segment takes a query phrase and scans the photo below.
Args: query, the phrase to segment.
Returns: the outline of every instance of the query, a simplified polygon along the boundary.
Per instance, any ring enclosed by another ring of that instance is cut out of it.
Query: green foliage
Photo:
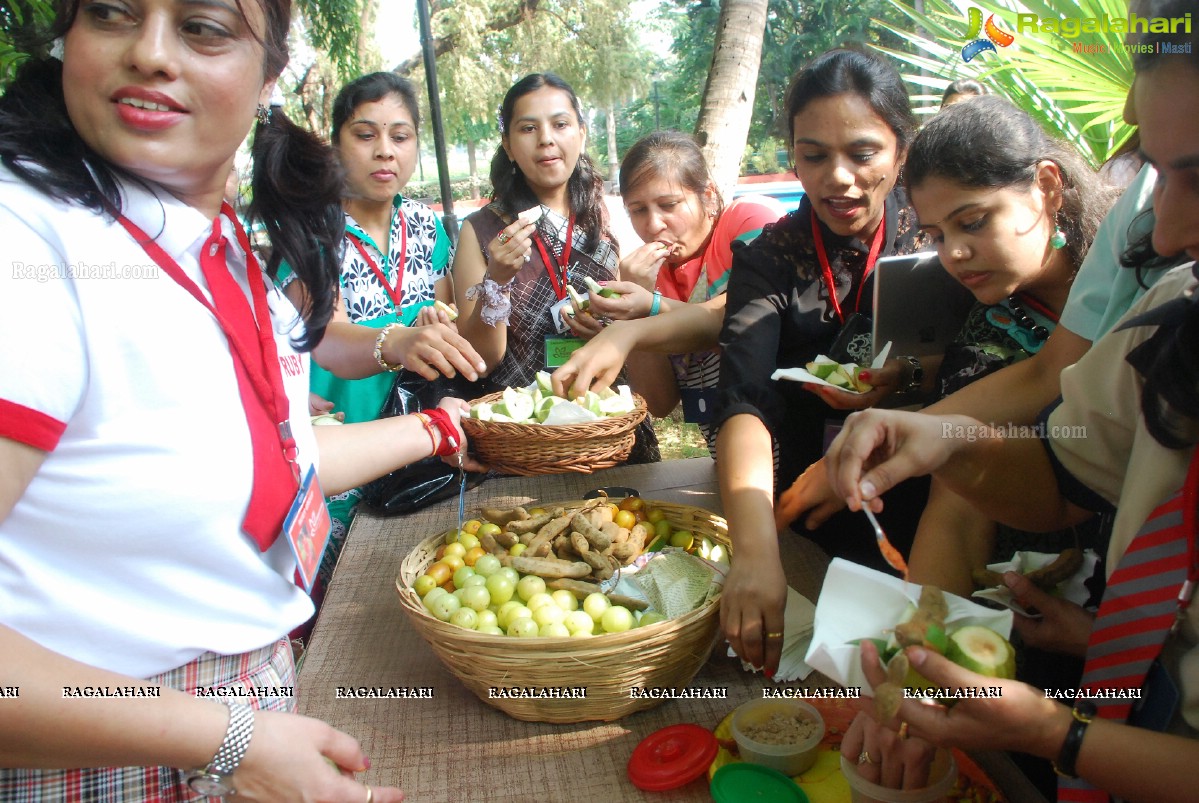
[[[922,111],[933,112],[947,83],[968,76],[986,84],[1034,117],[1042,126],[1072,142],[1094,167],[1098,167],[1129,138],[1134,130],[1120,118],[1132,77],[1131,59],[1121,46],[1123,34],[1111,32],[1088,33],[1074,40],[1042,31],[1017,33],[1013,44],[964,62],[961,55],[968,28],[968,9],[974,5],[1002,20],[1005,31],[1016,32],[1016,13],[1031,13],[1050,19],[1073,17],[1126,17],[1128,12],[1125,0],[1026,0],[1001,4],[995,0],[925,0],[923,15],[900,0],[888,0],[909,19],[904,26],[879,20],[880,24],[903,39],[915,53],[884,47],[877,48],[916,70],[905,73],[905,78],[925,93],[913,97],[929,105]],[[1095,46],[1090,53],[1074,53],[1074,42]]]
[[[52,0],[4,0],[0,5],[0,86],[7,85],[22,63],[26,61],[32,53],[40,51],[43,45],[37,41],[48,29],[54,17]]]
[[[339,85],[370,71],[374,65],[365,64],[359,45],[363,4],[371,0],[297,0],[296,7],[303,16],[307,24],[307,39],[314,49],[327,56],[337,75]]]

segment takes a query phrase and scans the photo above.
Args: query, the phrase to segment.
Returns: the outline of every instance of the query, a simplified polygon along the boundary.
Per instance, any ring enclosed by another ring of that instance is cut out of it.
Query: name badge
[[[297,563],[299,577],[306,592],[311,592],[323,554],[330,539],[332,528],[332,520],[314,468],[310,468],[284,521],[283,532],[291,547]]]
[[[551,372],[565,364],[573,353],[584,345],[584,339],[573,337],[560,337],[546,336],[545,341],[546,369]]]
[[[562,311],[565,309],[574,310],[569,297],[560,300],[551,307],[548,314],[549,314],[557,332],[560,334],[569,331],[569,327],[563,317]],[[588,294],[584,293],[579,296],[583,299],[588,298]]]
[[[707,388],[679,388],[680,398],[683,409],[685,421],[698,424],[706,424],[711,422],[714,416],[715,405],[718,398],[718,388],[714,387]]]

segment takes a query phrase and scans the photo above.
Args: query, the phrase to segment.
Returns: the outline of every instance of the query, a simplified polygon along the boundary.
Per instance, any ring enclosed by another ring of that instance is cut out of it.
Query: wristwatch
[[[252,736],[254,725],[253,709],[243,704],[231,704],[229,724],[223,741],[212,760],[205,768],[187,772],[185,778],[187,784],[192,791],[207,797],[231,796],[236,794],[231,778],[245,755]]]
[[[910,393],[920,389],[924,378],[924,369],[918,358],[911,356],[900,356],[895,359],[905,361],[910,366],[910,370],[908,374],[907,382],[902,384],[898,388],[898,392],[903,393]]]

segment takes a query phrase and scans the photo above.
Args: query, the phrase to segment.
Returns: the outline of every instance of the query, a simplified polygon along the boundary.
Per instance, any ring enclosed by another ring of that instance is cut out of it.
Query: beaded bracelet
[[[397,372],[404,368],[402,364],[396,365],[392,365],[387,362],[383,355],[383,345],[390,331],[397,328],[404,328],[403,324],[397,322],[393,322],[383,327],[380,331],[376,338],[373,353],[374,358],[380,367],[388,372]]]
[[[437,456],[449,456],[457,454],[460,446],[457,431],[450,419],[449,414],[442,408],[433,408],[422,413],[436,426],[441,436],[441,441],[435,452]]]
[[[659,314],[662,301],[662,292],[656,289],[653,294],[652,302],[650,307],[649,316],[655,316]]]

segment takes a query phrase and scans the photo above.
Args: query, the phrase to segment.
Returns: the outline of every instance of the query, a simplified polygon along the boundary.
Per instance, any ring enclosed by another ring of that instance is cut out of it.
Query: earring
[[[269,107],[259,104],[256,111],[256,116],[258,124],[264,126],[269,124],[272,115],[272,111]]]
[[[517,165],[514,159],[511,162],[511,172],[514,177],[517,173]]]
[[[1049,240],[1050,244],[1055,250],[1059,250],[1066,246],[1067,242],[1067,237],[1060,225],[1060,212],[1055,218],[1055,229]]]

